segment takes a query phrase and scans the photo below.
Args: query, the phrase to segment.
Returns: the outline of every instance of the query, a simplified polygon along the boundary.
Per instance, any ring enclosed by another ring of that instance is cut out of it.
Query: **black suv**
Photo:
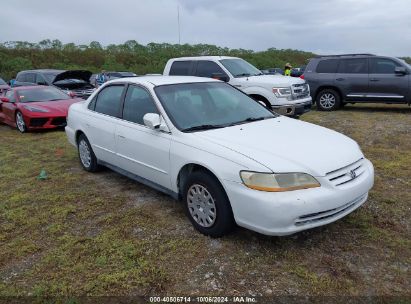
[[[303,77],[310,86],[311,96],[316,103],[318,109],[328,111],[335,110],[347,103],[395,103],[402,104],[411,103],[411,66],[401,59],[390,57],[371,55],[373,54],[350,54],[346,55],[319,56],[311,59],[305,70]]]
[[[95,88],[90,82],[90,78],[92,74],[90,71],[80,70],[67,70],[40,69],[38,70],[32,70],[22,71],[17,74],[16,80],[13,86],[42,85],[54,86],[68,93],[73,93],[77,97],[86,99],[94,92]]]

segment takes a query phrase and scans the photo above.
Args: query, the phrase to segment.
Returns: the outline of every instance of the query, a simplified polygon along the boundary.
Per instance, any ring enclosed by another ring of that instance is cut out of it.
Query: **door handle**
[[[125,139],[126,137],[122,135],[118,135],[119,138]]]
[[[337,78],[336,81],[344,81],[346,79],[344,78]]]
[[[371,77],[370,81],[376,82],[380,80],[376,78],[372,78]]]

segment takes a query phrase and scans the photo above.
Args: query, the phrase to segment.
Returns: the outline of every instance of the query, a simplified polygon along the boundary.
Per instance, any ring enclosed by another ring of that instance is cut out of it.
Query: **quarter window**
[[[121,97],[123,92],[124,86],[122,85],[117,85],[115,86],[110,86],[103,89],[98,95],[95,107],[95,111],[104,114],[116,117],[119,115],[119,110],[121,101]]]
[[[175,61],[174,63],[173,61],[170,71],[170,75],[176,75],[185,76],[190,75],[191,65],[192,67],[192,61]]]
[[[144,121],[143,118],[145,114],[150,113],[159,113],[152,99],[150,94],[144,89],[140,87],[134,86],[129,86],[126,96],[124,104],[123,113],[123,119],[132,122],[144,125]]]
[[[354,59],[342,59],[339,64],[338,73],[357,74],[367,74],[368,72],[367,59],[365,58],[356,58]]]
[[[337,59],[329,59],[325,60],[321,60],[318,65],[316,71],[318,73],[336,73],[337,71],[338,64],[339,60]]]
[[[395,74],[395,68],[401,66],[400,64],[392,60],[384,58],[371,58],[370,61],[371,73],[374,74]]]

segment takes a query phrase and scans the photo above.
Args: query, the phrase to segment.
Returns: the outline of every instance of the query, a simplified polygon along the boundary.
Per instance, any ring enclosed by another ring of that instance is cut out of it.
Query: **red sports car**
[[[74,103],[82,100],[80,99],[72,98],[62,91],[56,88],[48,86],[23,86],[13,88],[7,91],[0,99],[0,122],[7,124],[13,127],[17,127],[18,130],[23,133],[29,130],[40,129],[51,129],[65,126],[69,106]]]

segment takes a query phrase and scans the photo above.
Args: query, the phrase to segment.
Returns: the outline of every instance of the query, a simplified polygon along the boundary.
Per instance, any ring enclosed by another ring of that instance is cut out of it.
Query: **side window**
[[[24,82],[32,83],[36,83],[36,74],[32,73],[29,73],[25,75],[25,80]]]
[[[339,64],[338,73],[359,74],[367,74],[368,72],[367,58],[356,58],[354,59],[342,59]]]
[[[214,62],[210,61],[198,61],[196,76],[202,77],[206,77],[211,78],[213,73],[220,73],[224,75],[226,75],[226,73],[222,70],[220,66]]]
[[[16,81],[21,82],[26,82],[26,74],[18,74],[16,78]]]
[[[10,102],[14,102],[16,101],[15,94],[13,90],[8,90],[5,96],[5,97],[9,98]]]
[[[105,88],[100,92],[99,92],[95,106],[95,111],[104,114],[116,117],[118,117],[121,100],[122,92],[123,94],[124,85],[118,85],[114,86],[109,86]]]
[[[96,96],[94,96],[90,103],[88,105],[88,109],[93,111],[95,110],[95,106],[97,98],[97,94]]]
[[[36,83],[40,85],[47,85],[47,84],[44,78],[41,74],[36,74],[36,79],[35,83]]]
[[[132,122],[144,125],[143,118],[145,114],[150,113],[159,113],[152,99],[150,94],[144,89],[140,87],[130,85],[127,91],[123,109],[123,119]]]
[[[401,66],[400,64],[390,59],[384,58],[374,58],[370,59],[370,73],[377,74],[395,74],[395,68]]]
[[[169,75],[174,75],[178,76],[178,75],[182,76],[186,76],[190,75],[191,65],[192,67],[192,61],[175,61],[174,63],[173,61],[170,71]]]
[[[318,64],[316,70],[317,73],[336,73],[337,71],[338,64],[339,60],[337,59],[328,59],[324,60],[321,60]]]

